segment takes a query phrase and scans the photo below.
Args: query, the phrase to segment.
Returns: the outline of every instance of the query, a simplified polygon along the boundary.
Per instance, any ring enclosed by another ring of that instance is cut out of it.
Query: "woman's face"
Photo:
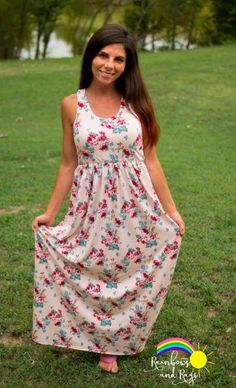
[[[118,43],[116,44],[111,44],[104,47],[100,50],[94,58],[92,62],[92,72],[95,79],[100,83],[108,85],[114,83],[115,80],[118,79],[125,69],[126,59],[126,52],[124,48],[123,44]]]

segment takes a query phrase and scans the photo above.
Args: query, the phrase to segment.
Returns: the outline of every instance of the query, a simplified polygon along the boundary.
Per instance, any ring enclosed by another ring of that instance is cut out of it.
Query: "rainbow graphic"
[[[162,341],[157,344],[156,353],[159,356],[167,352],[173,351],[174,350],[178,350],[188,354],[189,356],[194,352],[196,351],[196,347],[187,340],[183,338],[177,337],[171,337]]]

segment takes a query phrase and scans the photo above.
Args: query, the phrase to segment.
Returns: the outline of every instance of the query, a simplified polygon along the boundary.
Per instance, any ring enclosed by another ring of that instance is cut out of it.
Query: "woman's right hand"
[[[37,231],[40,225],[46,225],[47,227],[51,225],[53,221],[53,219],[49,216],[45,214],[43,214],[36,217],[35,218],[32,223],[32,231]]]

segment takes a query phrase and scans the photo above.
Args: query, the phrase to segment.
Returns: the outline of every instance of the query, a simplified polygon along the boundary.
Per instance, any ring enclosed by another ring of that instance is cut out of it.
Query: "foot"
[[[100,355],[99,366],[102,370],[111,373],[116,373],[118,372],[117,357],[118,356],[112,355],[109,356],[105,355]]]

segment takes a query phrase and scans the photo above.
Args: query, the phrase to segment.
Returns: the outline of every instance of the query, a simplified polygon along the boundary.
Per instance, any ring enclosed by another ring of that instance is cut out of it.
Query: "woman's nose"
[[[114,60],[110,59],[106,61],[105,66],[105,67],[110,69],[113,68],[113,61]]]

